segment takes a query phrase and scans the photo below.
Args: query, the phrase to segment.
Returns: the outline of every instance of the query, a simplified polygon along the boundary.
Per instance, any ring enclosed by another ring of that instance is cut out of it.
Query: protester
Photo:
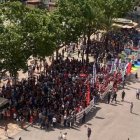
[[[107,103],[110,104],[111,94],[111,92],[109,92],[107,96]]]
[[[130,105],[130,113],[132,113],[133,109],[133,102],[131,102]]]
[[[84,111],[82,119],[82,123],[85,123],[86,119],[86,113]]]
[[[138,79],[138,73],[136,71],[135,78]]]
[[[87,129],[87,134],[88,140],[90,140],[91,132],[91,128],[89,126]]]
[[[112,97],[112,101],[111,102],[115,101],[115,104],[117,102],[116,97],[117,99],[117,95],[116,91],[113,91]]]
[[[139,95],[140,93],[139,89],[136,89],[136,99],[139,99]]]
[[[125,93],[125,91],[123,89],[122,96],[122,101],[124,101]]]

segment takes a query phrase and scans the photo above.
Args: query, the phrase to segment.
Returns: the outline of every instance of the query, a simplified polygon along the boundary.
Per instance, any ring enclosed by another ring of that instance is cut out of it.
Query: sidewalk
[[[12,136],[17,134],[18,133],[22,130],[19,126],[19,125],[12,123],[8,123],[8,132],[7,130],[9,138],[13,139],[12,138]],[[2,125],[4,126],[0,125],[0,140],[4,140],[8,138],[5,136],[4,125]]]

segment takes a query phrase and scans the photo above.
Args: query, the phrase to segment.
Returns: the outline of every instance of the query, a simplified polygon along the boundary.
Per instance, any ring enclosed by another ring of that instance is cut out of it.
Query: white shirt
[[[15,112],[13,115],[14,120],[15,118],[16,120],[17,115]]]
[[[52,120],[54,122],[56,122],[56,118],[54,116]]]
[[[139,89],[136,89],[136,94],[139,93]]]

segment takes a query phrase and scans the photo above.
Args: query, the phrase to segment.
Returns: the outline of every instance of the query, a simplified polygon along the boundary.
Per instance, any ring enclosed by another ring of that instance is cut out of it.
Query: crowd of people
[[[85,99],[86,87],[86,83],[85,85],[86,78],[79,75],[85,73],[85,75],[92,72],[92,65],[86,66],[88,67],[84,67],[80,61],[74,59],[69,61],[68,57],[66,60],[59,59],[58,61],[54,61],[50,67],[46,71],[46,75],[41,75],[37,78],[33,77],[27,80],[23,80],[17,84],[13,86],[7,81],[7,85],[3,86],[0,95],[2,97],[9,99],[10,103],[10,107],[2,112],[2,116],[8,118],[13,118],[17,121],[27,121],[31,123],[39,123],[42,129],[45,126],[49,127],[50,123],[55,127],[57,122],[61,123],[65,126],[69,125],[70,120],[73,121],[75,114],[87,106]]]
[[[116,54],[122,50],[115,48],[118,46],[118,42],[121,41],[121,37],[111,35],[113,41],[109,42],[112,44],[114,41],[115,53],[104,51],[100,53],[103,48],[102,43],[98,43],[93,41],[91,46],[94,46],[90,50],[90,54],[94,56],[95,62],[90,62],[85,66],[82,61],[74,58],[68,58],[64,59],[64,54],[66,49],[62,50],[62,54],[58,60],[54,60],[50,66],[46,65],[45,68],[45,74],[42,74],[37,77],[32,77],[32,73],[28,79],[24,79],[16,84],[17,85],[12,85],[10,80],[3,86],[1,91],[0,96],[8,99],[10,104],[8,108],[4,110],[0,113],[1,118],[8,119],[12,118],[16,121],[21,122],[22,127],[25,121],[29,122],[32,124],[39,124],[41,129],[44,128],[48,129],[52,124],[54,128],[59,124],[65,127],[70,126],[75,123],[76,119],[76,114],[81,111],[88,106],[86,98],[87,90],[87,81],[90,81],[90,100],[97,97],[104,92],[109,83],[112,81],[114,90],[114,96],[113,100],[116,100],[115,92],[116,92],[118,84],[122,81],[121,71],[117,69],[115,73],[110,72],[112,66],[106,65],[101,65],[112,58],[119,60],[119,58]],[[96,79],[92,80],[93,68],[93,63],[96,68]],[[35,65],[33,69],[33,73],[36,69],[38,70],[40,66]],[[125,34],[124,30],[121,35],[123,35],[125,40]],[[79,55],[83,52],[79,52],[79,48],[77,47]],[[75,52],[75,46],[72,51]],[[120,66],[116,64],[118,68],[119,67]]]

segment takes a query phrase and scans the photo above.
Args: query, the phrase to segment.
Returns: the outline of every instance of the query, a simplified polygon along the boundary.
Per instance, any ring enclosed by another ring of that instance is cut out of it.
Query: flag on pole
[[[93,85],[96,81],[96,67],[94,62],[93,67]]]

